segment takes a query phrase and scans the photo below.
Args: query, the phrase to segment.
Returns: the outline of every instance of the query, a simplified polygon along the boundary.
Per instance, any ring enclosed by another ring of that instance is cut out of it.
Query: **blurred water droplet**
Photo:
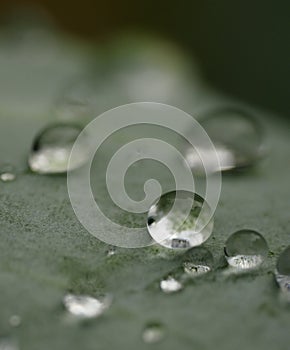
[[[0,176],[1,181],[6,182],[14,181],[16,179],[16,175],[12,173],[10,173],[4,172],[6,173],[1,173]]]
[[[83,146],[78,148],[79,156],[74,158],[74,162],[70,162],[70,169],[68,169],[71,150],[82,129],[78,126],[65,124],[56,125],[50,126],[45,129],[35,138],[29,158],[29,165],[32,171],[42,174],[50,174],[63,173],[77,168],[83,165],[87,160],[88,146],[84,137],[83,139]]]
[[[159,342],[164,338],[164,329],[161,323],[153,322],[155,323],[149,323],[145,328],[142,335],[143,341],[146,343],[151,344]]]
[[[3,338],[5,337],[1,338],[0,339],[0,350],[17,350],[19,349],[17,343],[13,340],[9,338]]]
[[[20,326],[20,325],[22,321],[20,316],[18,315],[12,315],[9,320],[9,325],[10,323],[11,327],[16,327]]]
[[[111,298],[107,296],[101,299],[97,299],[86,295],[80,295],[66,294],[63,300],[63,303],[65,307],[70,314],[82,319],[87,319],[94,318],[98,317],[103,314],[106,309],[110,306],[111,302]]]
[[[255,231],[251,230],[242,230],[234,233],[227,239],[224,250],[225,250],[225,256],[227,260],[229,265],[240,270],[246,269],[250,269],[258,267],[263,262],[267,255],[269,250],[267,243],[264,237],[259,233]]]
[[[193,277],[204,274],[212,270],[213,264],[213,257],[210,251],[203,247],[194,247],[186,252],[184,259],[183,265],[184,271],[189,276]]]
[[[215,147],[215,155],[212,150],[208,151],[204,150],[207,155],[206,159],[201,160],[196,151],[192,148],[188,148],[185,152],[185,157],[190,167],[198,174],[204,174],[203,161],[210,162],[217,155],[219,160],[219,169],[213,169],[213,171],[224,171],[245,168],[254,165],[264,156],[265,152],[263,142],[262,128],[258,121],[246,111],[233,108],[227,109],[219,109],[210,113],[201,120],[201,124],[211,139]]]
[[[156,242],[168,248],[175,249],[187,249],[191,247],[200,245],[210,237],[213,229],[213,220],[210,208],[206,201],[200,196],[191,192],[185,191],[172,191],[162,195],[159,200],[150,207],[148,214],[147,227],[150,234]]]
[[[281,254],[278,259],[276,267],[275,276],[276,280],[280,287],[282,292],[286,294],[288,299],[289,297],[290,299],[290,246],[288,246]]]
[[[178,281],[174,278],[170,276],[168,276],[168,277],[162,280],[161,279],[160,286],[161,290],[166,293],[173,293],[181,290],[182,288],[183,290],[183,285]]]
[[[16,174],[15,170],[13,166],[9,164],[5,164],[1,166],[0,171],[0,177],[1,181],[6,182],[14,181],[16,178]]]

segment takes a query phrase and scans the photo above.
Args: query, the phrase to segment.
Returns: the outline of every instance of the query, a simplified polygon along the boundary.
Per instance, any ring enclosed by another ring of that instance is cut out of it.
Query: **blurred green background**
[[[198,60],[206,77],[218,90],[274,111],[289,116],[290,46],[290,3],[286,0],[278,0],[232,1],[228,0],[178,1],[135,1],[131,0],[121,1],[101,1],[87,0],[79,1],[35,0],[27,1],[1,0],[0,5],[1,14],[9,12],[18,5],[25,7],[35,5],[47,12],[58,25],[67,31],[86,38],[94,40],[99,43],[105,40],[108,36],[117,34],[121,31],[131,29],[145,30],[165,37],[175,41],[193,55]]]

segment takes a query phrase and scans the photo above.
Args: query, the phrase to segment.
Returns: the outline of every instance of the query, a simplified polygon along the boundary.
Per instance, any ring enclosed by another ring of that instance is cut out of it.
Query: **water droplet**
[[[20,326],[20,325],[22,321],[20,316],[18,315],[12,315],[9,320],[9,325],[10,323],[11,327],[16,327]]]
[[[219,160],[219,168],[213,171],[219,170],[224,171],[245,168],[253,165],[263,157],[265,152],[263,142],[262,129],[258,122],[248,111],[232,108],[220,109],[212,112],[203,118],[201,124],[208,134],[214,144],[216,153]],[[185,151],[185,157],[190,167],[198,174],[204,174],[204,168],[200,158],[194,149],[190,148]],[[216,156],[212,150],[204,153],[208,155],[203,161],[209,162]]]
[[[225,255],[229,265],[235,268],[243,270],[244,269],[249,269],[257,267],[263,262],[269,251],[267,243],[263,236],[259,233],[255,231],[251,230],[242,230],[234,233],[227,239],[224,250],[225,250]]]
[[[107,255],[108,257],[112,256],[116,254],[116,248],[114,247],[110,247],[107,251]]]
[[[0,178],[3,182],[7,182],[14,181],[16,179],[16,175],[12,173],[4,172],[6,173],[2,173],[0,174]]]
[[[18,350],[18,347],[15,341],[9,338],[0,338],[0,350]]]
[[[83,147],[79,147],[79,156],[74,158],[74,162],[70,164],[70,169],[68,169],[69,159],[72,147],[82,129],[78,126],[72,125],[59,124],[57,125],[49,126],[38,135],[34,141],[28,162],[32,171],[42,174],[49,174],[62,173],[78,168],[86,162],[87,158],[87,145],[84,138],[83,141]]]
[[[162,280],[161,279],[160,286],[161,290],[166,293],[173,293],[181,290],[182,288],[183,290],[183,285],[178,281],[174,278],[170,276],[168,276],[168,277]]]
[[[285,293],[290,299],[290,246],[288,246],[281,254],[278,259],[276,268],[275,275],[276,280],[280,287],[282,292]]]
[[[149,232],[156,242],[168,248],[175,249],[188,249],[188,248],[200,245],[208,239],[212,232],[213,228],[213,220],[210,208],[206,201],[200,196],[191,192],[179,190],[181,191],[174,191],[163,194],[158,201],[151,206],[148,213],[147,226]]]
[[[184,271],[188,276],[193,277],[204,274],[212,270],[213,264],[213,257],[210,251],[203,247],[194,247],[186,252],[184,259],[183,265]]]
[[[0,171],[0,177],[1,181],[6,182],[14,181],[16,179],[16,175],[14,167],[8,164],[4,164],[6,165],[2,165]]]
[[[162,324],[157,322],[148,323],[144,330],[142,336],[144,342],[150,344],[156,343],[161,341],[164,337],[164,329]]]
[[[110,306],[111,302],[111,298],[107,296],[101,299],[97,299],[86,295],[80,295],[66,294],[63,300],[63,303],[68,312],[73,315],[79,318],[84,319],[96,318],[103,314],[106,309]]]

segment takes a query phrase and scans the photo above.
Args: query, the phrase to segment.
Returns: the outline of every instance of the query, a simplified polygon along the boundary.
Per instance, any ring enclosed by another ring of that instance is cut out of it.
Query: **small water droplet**
[[[20,325],[22,321],[20,316],[18,315],[12,315],[9,320],[9,325],[10,323],[11,327],[16,327],[20,326]]]
[[[210,150],[203,152],[208,155],[203,161],[210,162],[217,154],[219,161],[219,169],[213,169],[215,172],[219,170],[224,171],[245,168],[253,165],[263,157],[265,152],[263,142],[262,129],[257,120],[247,111],[241,109],[231,108],[226,109],[219,109],[212,112],[203,118],[201,124],[211,139],[215,147],[216,155]],[[198,174],[204,174],[204,168],[200,158],[194,149],[188,148],[185,152],[185,157],[190,167]]]
[[[14,181],[16,179],[16,175],[12,173],[6,172],[0,174],[0,178],[3,182],[7,182]]]
[[[112,256],[116,254],[116,248],[114,247],[110,247],[107,251],[107,255],[108,257]]]
[[[67,294],[63,299],[63,303],[65,307],[70,314],[82,319],[87,319],[96,318],[103,314],[106,309],[110,306],[111,302],[111,298],[107,296],[101,299],[97,299],[86,295],[79,295]]]
[[[213,257],[210,251],[203,247],[195,247],[189,250],[188,250],[186,254],[185,255],[183,264],[184,272],[191,277],[193,277],[207,273],[212,270],[213,264]]]
[[[0,169],[0,177],[1,181],[6,182],[14,181],[16,178],[16,174],[15,170],[13,166],[8,164],[4,164],[6,165],[2,165]]]
[[[210,208],[206,201],[200,196],[194,193],[180,190],[181,191],[174,191],[163,194],[158,201],[151,206],[148,213],[147,227],[150,234],[154,239],[157,242],[163,246],[173,249],[188,249],[188,248],[200,245],[210,237],[213,229],[213,220]]]
[[[234,233],[227,239],[224,250],[225,250],[225,256],[227,260],[229,265],[240,270],[246,269],[250,269],[258,267],[265,259],[268,253],[269,249],[266,241],[264,237],[259,233],[255,231],[251,230],[241,230]]]
[[[64,173],[70,170],[76,169],[85,163],[87,159],[87,150],[88,150],[85,138],[83,138],[83,147],[78,148],[79,156],[74,158],[74,162],[70,162],[70,169],[68,169],[71,150],[82,129],[78,125],[58,124],[46,128],[35,138],[29,158],[28,162],[32,171],[42,174],[49,174]]]
[[[168,276],[168,277],[162,280],[161,279],[160,286],[161,290],[166,293],[173,293],[181,290],[182,288],[183,290],[183,285],[178,281],[174,278],[170,276]]]
[[[162,324],[157,322],[148,323],[144,330],[142,336],[144,342],[150,344],[156,343],[161,341],[164,337],[164,328]]]
[[[289,298],[290,298],[290,246],[288,246],[281,254],[278,259],[276,267],[275,276],[276,280],[280,287],[282,292]]]

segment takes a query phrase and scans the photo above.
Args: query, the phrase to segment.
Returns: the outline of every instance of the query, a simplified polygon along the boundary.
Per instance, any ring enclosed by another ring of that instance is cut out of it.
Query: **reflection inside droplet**
[[[42,131],[36,138],[33,143],[31,153],[29,156],[29,165],[32,171],[42,174],[46,174],[63,173],[69,170],[72,170],[77,168],[84,164],[87,160],[88,154],[88,143],[84,136],[82,139],[83,142],[82,147],[78,147],[78,157],[74,157],[73,161],[69,162],[70,153],[75,142],[81,131],[81,127],[73,125],[60,124],[56,125],[50,126]]]
[[[267,243],[264,237],[259,233],[255,231],[251,230],[242,230],[234,233],[227,239],[224,250],[225,252],[225,256],[229,265],[235,268],[240,270],[256,268],[264,261],[269,251]]]
[[[172,293],[179,291],[183,288],[183,285],[181,283],[171,276],[168,276],[168,277],[160,281],[160,287],[162,291],[169,294]]]
[[[142,336],[144,342],[150,344],[156,343],[160,341],[164,338],[164,328],[162,324],[157,322],[148,323],[144,330]]]
[[[103,314],[106,309],[110,306],[111,302],[111,298],[107,296],[101,299],[97,299],[86,295],[79,295],[67,294],[63,299],[63,303],[65,307],[70,314],[75,316],[79,318],[87,319],[94,318],[98,317]]]
[[[156,242],[168,248],[175,249],[187,249],[191,247],[200,245],[208,239],[212,232],[213,228],[213,221],[210,208],[201,196],[187,191],[172,191],[162,195],[158,201],[151,206],[148,213],[147,227],[150,234]]]
[[[277,282],[280,287],[282,292],[289,298],[290,298],[290,246],[288,246],[281,254],[278,259],[276,267],[275,276]]]

